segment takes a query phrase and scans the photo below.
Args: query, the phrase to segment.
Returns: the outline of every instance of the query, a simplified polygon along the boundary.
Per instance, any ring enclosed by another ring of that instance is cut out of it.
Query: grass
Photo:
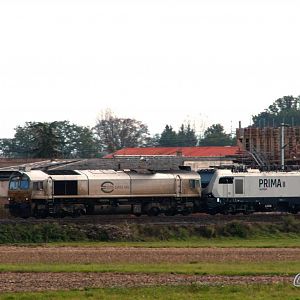
[[[295,248],[300,247],[300,236],[293,234],[282,234],[280,235],[260,236],[248,238],[247,239],[235,237],[200,238],[190,238],[186,240],[151,241],[144,241],[136,242],[132,241],[126,242],[112,242],[114,241],[106,242],[56,242],[44,244],[25,244],[32,246],[41,245],[49,247],[54,246],[93,247],[135,247],[139,248],[143,247],[148,248],[168,248],[172,247],[179,248],[194,248],[207,247],[230,248],[239,248],[243,247],[248,248]]]
[[[169,263],[149,264],[127,263],[115,264],[117,263],[97,264],[92,263],[90,264],[0,264],[0,272],[96,272],[139,273],[150,273],[154,274],[163,273],[184,274],[207,275],[229,275],[234,276],[257,275],[288,275],[293,276],[299,272],[300,268],[300,259],[299,261],[259,262],[225,262],[209,263],[192,261],[188,263],[177,263],[179,264]]]
[[[184,299],[213,300],[226,300],[224,299],[239,300],[241,299],[246,300],[278,300],[287,299],[300,300],[300,288],[293,287],[292,284],[280,284],[260,285],[256,284],[246,285],[220,286],[211,286],[194,284],[189,286],[157,286],[149,287],[127,288],[114,288],[92,289],[86,289],[82,291],[75,290],[71,291],[44,292],[26,293],[5,293],[0,295],[0,300],[13,300],[17,299],[26,300],[37,299],[35,300],[50,299],[73,299],[71,300],[88,299],[129,300],[145,299],[180,300]]]

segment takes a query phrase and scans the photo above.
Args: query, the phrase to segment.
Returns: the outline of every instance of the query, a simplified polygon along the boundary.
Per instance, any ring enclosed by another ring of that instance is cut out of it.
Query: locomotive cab
[[[31,199],[30,178],[26,174],[19,172],[13,173],[9,180],[8,199],[9,202],[8,207],[11,214],[24,217],[29,216],[31,211]]]
[[[26,218],[32,216],[32,209],[33,191],[35,196],[39,195],[42,198],[48,198],[49,192],[47,188],[47,184],[45,184],[45,179],[47,183],[48,178],[44,177],[42,178],[38,175],[40,175],[41,171],[37,171],[25,172],[19,171],[13,173],[10,178],[9,182],[8,191],[8,208],[11,215]]]

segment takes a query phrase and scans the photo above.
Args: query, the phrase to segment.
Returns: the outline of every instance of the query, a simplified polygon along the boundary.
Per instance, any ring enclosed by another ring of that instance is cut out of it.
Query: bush
[[[217,234],[220,236],[226,236],[231,237],[229,236],[236,237],[245,238],[250,236],[253,232],[253,231],[250,225],[246,223],[239,222],[233,221],[234,222],[230,222],[220,227],[217,227]]]
[[[203,226],[199,227],[197,231],[199,235],[199,236],[207,238],[212,238],[216,237],[217,233],[216,231],[216,227],[211,225],[207,225],[209,226]]]
[[[269,224],[264,224],[260,223],[250,225],[246,223],[234,221],[221,225],[208,225],[204,226],[194,225],[162,225],[140,224],[103,225],[87,224],[82,225],[76,224],[67,224],[63,225],[58,223],[26,224],[0,224],[0,244],[11,243],[36,243],[59,242],[82,241],[156,241],[179,240],[186,240],[190,238],[204,237],[204,238],[227,237],[233,237],[246,238],[261,235],[291,233],[300,234],[300,222],[291,216],[286,216],[281,223]]]

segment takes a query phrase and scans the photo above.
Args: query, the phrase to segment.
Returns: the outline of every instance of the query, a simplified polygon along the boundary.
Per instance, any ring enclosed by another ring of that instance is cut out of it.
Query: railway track
[[[197,225],[223,224],[234,221],[237,221],[249,223],[280,223],[290,214],[284,213],[256,213],[249,215],[218,215],[198,214],[194,214],[187,216],[160,216],[154,217],[144,216],[138,217],[131,215],[112,215],[82,216],[78,218],[73,218],[69,217],[61,219],[50,218],[42,219],[37,219],[33,218],[23,219],[14,218],[0,219],[0,224],[36,224],[47,223],[70,224],[88,224],[111,225],[117,225],[126,223],[129,224],[174,225]],[[296,219],[300,220],[300,214],[292,215]]]

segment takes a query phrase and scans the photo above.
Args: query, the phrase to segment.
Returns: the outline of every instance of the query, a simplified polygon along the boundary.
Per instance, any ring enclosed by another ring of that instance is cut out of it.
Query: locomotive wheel
[[[164,214],[167,216],[172,216],[176,215],[176,212],[172,210],[168,210],[170,211],[166,211]]]
[[[35,218],[38,219],[43,219],[47,218],[48,214],[49,213],[45,210],[41,210],[43,211],[38,211],[34,213]]]
[[[188,209],[186,209],[182,211],[182,215],[185,216],[190,215],[192,212],[192,210],[187,208]]]
[[[159,208],[157,207],[153,207],[147,212],[148,216],[157,216],[160,212]]]
[[[74,210],[72,214],[72,218],[77,218],[81,216],[82,214],[80,209],[75,209],[77,210]]]

